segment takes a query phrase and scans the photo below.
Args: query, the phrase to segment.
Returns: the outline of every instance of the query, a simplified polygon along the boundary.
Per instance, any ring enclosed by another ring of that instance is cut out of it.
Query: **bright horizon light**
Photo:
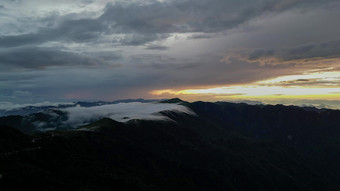
[[[171,94],[176,95],[193,95],[204,94],[222,98],[226,97],[231,98],[273,98],[308,99],[321,99],[340,100],[340,86],[336,84],[340,81],[340,72],[307,72],[300,75],[288,75],[261,81],[249,84],[217,87],[213,88],[193,89],[173,90],[169,89],[165,90],[157,90],[150,92],[153,95]]]

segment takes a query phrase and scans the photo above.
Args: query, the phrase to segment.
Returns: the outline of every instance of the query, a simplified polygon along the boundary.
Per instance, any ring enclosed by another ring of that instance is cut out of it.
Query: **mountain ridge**
[[[262,105],[255,106],[246,104],[197,102],[189,103],[181,100],[181,104],[191,109],[196,115],[171,111],[161,111],[160,114],[172,120],[152,120],[134,119],[123,123],[108,118],[104,118],[79,128],[68,130],[56,130],[25,135],[27,141],[22,145],[10,141],[12,149],[2,153],[15,153],[5,156],[0,154],[0,162],[5,165],[0,168],[0,172],[3,176],[0,180],[0,188],[11,190],[27,187],[57,190],[112,190],[275,190],[338,190],[340,177],[340,146],[340,130],[338,126],[340,119],[340,111],[328,110],[322,112],[310,111],[292,106],[278,105],[274,106]],[[15,140],[17,136],[7,135]],[[23,181],[23,185],[16,182]]]

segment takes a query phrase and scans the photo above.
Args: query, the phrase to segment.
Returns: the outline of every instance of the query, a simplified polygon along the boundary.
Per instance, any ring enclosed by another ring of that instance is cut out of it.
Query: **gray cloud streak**
[[[63,51],[58,48],[39,47],[33,46],[32,47],[26,46],[27,47],[12,48],[0,50],[0,66],[3,65],[9,68],[17,68],[40,69],[52,66],[69,66],[80,65],[95,66],[101,65],[105,66],[116,60],[120,59],[120,55],[113,52],[100,52],[94,55],[89,54],[75,53],[71,52]],[[116,66],[114,64],[110,64],[113,66]]]
[[[297,46],[288,48],[278,49],[256,49],[251,51],[247,56],[249,60],[258,60],[256,59],[275,57],[281,59],[285,61],[291,61],[299,59],[308,59],[321,57],[326,58],[330,58],[339,57],[340,55],[340,39],[335,39],[337,40],[319,43],[310,43]]]

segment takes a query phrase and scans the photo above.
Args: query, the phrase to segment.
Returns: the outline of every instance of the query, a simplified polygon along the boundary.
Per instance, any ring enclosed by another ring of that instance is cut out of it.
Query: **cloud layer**
[[[165,111],[171,111],[193,115],[195,113],[188,108],[184,106],[176,104],[144,103],[132,102],[134,103],[121,103],[90,107],[72,107],[61,110],[68,113],[68,119],[66,123],[71,124],[77,124],[75,125],[83,124],[87,122],[98,120],[105,117],[110,118],[117,121],[124,122],[133,119],[156,120],[171,120],[165,116],[162,115],[158,112]]]
[[[4,1],[0,3],[0,101],[17,103],[38,102],[47,100],[58,101],[77,99],[98,99],[111,100],[123,98],[154,97],[148,93],[154,90],[200,88],[249,84],[286,75],[297,75],[326,68],[330,71],[339,71],[340,40],[339,36],[340,2],[336,0],[260,0],[256,1],[250,0],[156,0],[136,1],[132,0],[62,1]],[[340,86],[336,80],[335,85]]]

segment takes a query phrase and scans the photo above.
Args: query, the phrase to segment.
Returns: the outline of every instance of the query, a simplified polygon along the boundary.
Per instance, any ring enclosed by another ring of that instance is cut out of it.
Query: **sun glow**
[[[157,90],[150,92],[153,95],[161,95],[165,94],[180,95],[210,95],[216,98],[243,98],[241,99],[250,98],[278,98],[307,99],[323,99],[340,100],[340,72],[307,72],[300,75],[288,75],[249,84],[219,87],[202,89],[195,89],[173,90],[169,89],[165,90]]]

